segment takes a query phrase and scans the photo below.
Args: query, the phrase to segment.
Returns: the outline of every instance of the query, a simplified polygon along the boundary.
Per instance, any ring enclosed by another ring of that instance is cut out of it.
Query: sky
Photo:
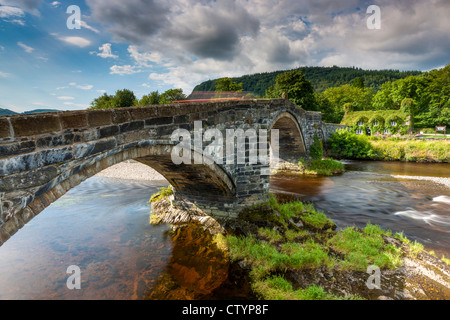
[[[161,93],[170,88],[182,88],[185,94],[190,94],[195,86],[204,80],[279,70],[286,70],[302,66],[352,66],[364,69],[430,70],[443,67],[450,62],[450,0],[370,0],[310,0],[126,0],[47,1],[43,0],[0,0],[0,107],[19,112],[36,109],[80,110],[88,108],[93,99],[105,93],[114,94],[116,90],[127,88],[134,91],[137,98],[156,90]],[[378,13],[367,9],[374,4],[380,9]],[[67,10],[76,5],[79,11]],[[78,22],[80,28],[74,28]]]

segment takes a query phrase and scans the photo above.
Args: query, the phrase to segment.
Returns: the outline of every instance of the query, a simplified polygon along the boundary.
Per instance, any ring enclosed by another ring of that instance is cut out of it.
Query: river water
[[[448,183],[450,179],[450,164],[430,164],[395,162],[354,161],[345,162],[346,172],[340,176],[311,178],[301,177],[282,177],[276,176],[271,179],[271,191],[289,198],[293,198],[308,202],[312,202],[316,208],[322,211],[341,228],[349,226],[364,227],[368,221],[395,232],[401,232],[409,238],[422,243],[427,250],[433,250],[440,257],[443,253],[446,257],[450,256],[450,187]],[[438,181],[447,180],[447,185],[432,181]]]
[[[168,235],[168,226],[153,226],[149,224],[150,205],[148,200],[159,188],[166,185],[166,181],[135,181],[93,177],[71,190],[28,223],[0,248],[0,299],[146,299],[170,263],[174,243]],[[362,227],[369,221],[396,232],[402,232],[412,239],[423,243],[427,249],[450,256],[450,187],[429,181],[428,177],[450,177],[450,164],[429,164],[370,162],[346,162],[347,172],[339,176],[327,178],[271,177],[271,190],[283,197],[294,198],[314,203],[317,208],[325,212],[340,228],[351,225]],[[74,265],[80,268],[80,290],[70,290],[66,283],[74,284],[72,271],[68,272],[68,267]],[[426,180],[410,179],[403,176],[421,176]]]

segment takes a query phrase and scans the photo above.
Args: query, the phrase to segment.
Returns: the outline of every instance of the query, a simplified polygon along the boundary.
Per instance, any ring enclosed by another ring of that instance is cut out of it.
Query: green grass
[[[344,164],[338,161],[331,159],[324,159],[322,160],[315,160],[311,161],[309,165],[307,167],[307,171],[310,172],[314,172],[318,175],[323,175],[330,176],[338,173],[342,173],[344,170]]]
[[[326,216],[323,212],[317,210],[310,204],[305,204],[300,201],[296,201],[284,203],[279,203],[273,195],[270,195],[269,204],[272,209],[280,213],[281,217],[287,220],[294,218],[299,218],[306,226],[311,228],[320,230],[332,228],[335,228],[335,224],[329,219]],[[284,222],[283,225],[287,225]]]
[[[261,298],[267,300],[342,300],[343,298],[326,292],[322,287],[314,285],[308,286],[307,288],[294,290],[291,283],[281,276],[275,275],[262,280],[255,282],[252,286],[253,291]],[[347,299],[351,300],[360,298],[356,296],[349,296]]]
[[[338,233],[328,241],[328,245],[336,252],[344,256],[344,258],[340,265],[344,269],[351,270],[366,271],[368,266],[372,264],[376,265],[381,268],[386,268],[390,269],[397,268],[401,262],[401,250],[390,244],[386,245],[381,233],[373,225],[368,224],[365,229],[361,231],[351,227],[345,229]]]
[[[171,186],[167,186],[169,187],[163,187],[159,189],[160,191],[152,195],[149,202],[152,203],[152,202],[156,202],[168,196],[173,195],[173,187]]]
[[[302,214],[300,218],[304,224],[308,227],[313,228],[311,229],[321,230],[333,228],[336,226],[332,221],[328,219],[324,213],[319,211],[313,210],[315,211],[307,211]]]
[[[344,165],[340,162],[330,158],[326,159],[307,160],[304,158],[300,158],[297,165],[301,168],[303,173],[309,175],[320,175],[329,176],[337,174],[344,172]]]
[[[299,201],[284,203],[279,203],[272,194],[267,204],[252,207],[252,211],[239,218],[251,224],[256,222],[259,226],[245,236],[227,235],[226,240],[231,261],[242,261],[250,270],[251,285],[257,296],[266,299],[344,299],[330,294],[319,287],[311,287],[294,290],[291,283],[281,275],[290,272],[313,272],[318,269],[342,272],[367,271],[368,266],[377,264],[382,270],[400,268],[405,252],[401,246],[396,246],[385,241],[385,237],[393,237],[407,244],[410,249],[406,251],[411,256],[415,256],[424,249],[422,245],[411,241],[402,234],[398,233],[394,235],[388,230],[383,230],[380,226],[369,223],[362,229],[350,227],[337,231],[330,230],[330,226],[335,226],[333,222],[327,218],[325,214],[315,209],[312,204],[305,204]],[[303,221],[304,226],[300,228],[290,222],[299,220]],[[260,226],[263,222],[267,226]],[[448,263],[448,259],[443,261]],[[359,298],[355,296],[349,298]]]
[[[258,235],[266,240],[271,244],[279,242],[283,240],[284,238],[279,232],[266,227],[267,228],[259,228],[258,231]]]

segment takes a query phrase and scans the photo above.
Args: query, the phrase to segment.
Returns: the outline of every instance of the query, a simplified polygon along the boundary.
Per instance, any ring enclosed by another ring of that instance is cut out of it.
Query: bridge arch
[[[76,161],[68,161],[60,166],[66,167],[56,176],[38,186],[39,190],[32,197],[27,190],[14,190],[18,197],[22,199],[21,204],[7,219],[0,229],[0,245],[24,225],[71,189],[87,179],[107,168],[124,161],[133,159],[152,168],[162,175],[174,187],[175,197],[188,200],[214,203],[214,201],[234,201],[236,196],[236,188],[234,182],[223,167],[214,163],[174,165],[171,154],[175,144],[165,141],[160,142],[144,140],[139,142],[133,143],[134,147],[114,150],[107,150],[88,159],[84,159],[81,164]],[[7,207],[14,206],[13,201],[8,201]],[[191,150],[191,159],[194,159],[195,150]],[[2,188],[4,188],[8,181],[3,181]],[[17,179],[14,174],[11,178]],[[29,171],[27,175],[33,175]],[[38,170],[45,170],[44,167]]]
[[[279,152],[278,161],[281,163],[286,162],[297,163],[300,157],[305,156],[307,152],[302,130],[296,117],[288,111],[282,111],[277,115],[269,126],[270,130],[275,129],[279,130]]]

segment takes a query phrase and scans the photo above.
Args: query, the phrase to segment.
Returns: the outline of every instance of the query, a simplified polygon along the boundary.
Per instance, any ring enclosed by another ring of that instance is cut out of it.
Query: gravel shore
[[[100,177],[104,177],[121,179],[150,181],[157,180],[167,180],[155,170],[148,166],[136,161],[132,160],[128,160],[115,165],[108,168],[102,171],[94,176]]]
[[[450,178],[440,177],[436,177],[420,176],[416,176],[398,175],[391,175],[392,177],[400,179],[407,179],[420,180],[424,180],[431,181],[436,183],[446,185],[444,186],[450,187]]]

